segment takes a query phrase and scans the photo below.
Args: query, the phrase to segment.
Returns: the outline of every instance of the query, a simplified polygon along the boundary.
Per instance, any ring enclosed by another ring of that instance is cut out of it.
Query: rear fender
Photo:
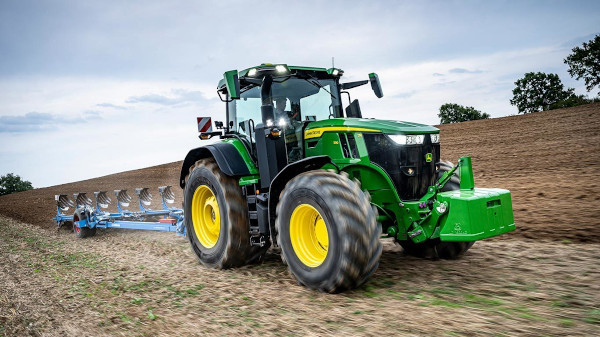
[[[180,187],[185,188],[185,178],[189,173],[189,169],[199,160],[209,158],[214,158],[221,171],[228,176],[237,177],[246,176],[257,173],[257,170],[249,155],[240,140],[236,139],[228,139],[225,141],[200,147],[190,150],[185,158],[181,169],[180,180]],[[246,153],[241,153],[242,150]]]

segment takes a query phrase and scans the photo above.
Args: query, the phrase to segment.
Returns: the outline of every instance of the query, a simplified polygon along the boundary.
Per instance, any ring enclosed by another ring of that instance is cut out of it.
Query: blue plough
[[[124,190],[115,190],[117,212],[113,213],[106,211],[111,202],[111,198],[107,195],[107,191],[94,192],[95,206],[93,208],[93,201],[83,193],[73,193],[74,202],[65,194],[54,196],[57,203],[57,215],[53,220],[57,222],[59,228],[66,224],[72,224],[75,232],[80,233],[81,229],[109,228],[132,229],[160,231],[173,231],[182,236],[186,235],[185,227],[183,221],[184,217],[183,210],[168,206],[174,203],[175,196],[170,186],[162,186],[158,188],[162,201],[162,209],[154,210],[149,207],[152,201],[152,196],[147,188],[136,188],[138,200],[139,211],[132,211],[128,209],[133,198]],[[74,214],[70,215],[66,213],[70,208],[74,208]]]

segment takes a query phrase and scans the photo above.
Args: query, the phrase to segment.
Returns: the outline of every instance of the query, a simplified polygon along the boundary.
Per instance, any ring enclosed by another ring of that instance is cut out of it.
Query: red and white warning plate
[[[212,124],[211,117],[197,117],[198,129],[199,132],[212,132]]]

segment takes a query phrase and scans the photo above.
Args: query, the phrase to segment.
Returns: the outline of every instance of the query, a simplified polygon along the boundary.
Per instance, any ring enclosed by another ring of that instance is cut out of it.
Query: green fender
[[[250,156],[247,149],[239,139],[229,138],[216,143],[196,148],[188,152],[182,166],[180,177],[180,187],[185,188],[185,178],[189,173],[189,168],[200,159],[210,158],[214,158],[222,172],[228,176],[239,177],[258,174],[258,170]]]

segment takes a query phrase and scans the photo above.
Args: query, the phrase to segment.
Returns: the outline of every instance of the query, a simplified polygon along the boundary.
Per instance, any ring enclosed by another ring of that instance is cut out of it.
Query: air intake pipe
[[[263,79],[261,89],[261,98],[262,102],[261,109],[262,121],[263,125],[270,127],[270,123],[273,123],[274,119],[274,111],[272,101],[271,92],[271,88],[273,81],[271,75],[266,75]]]

